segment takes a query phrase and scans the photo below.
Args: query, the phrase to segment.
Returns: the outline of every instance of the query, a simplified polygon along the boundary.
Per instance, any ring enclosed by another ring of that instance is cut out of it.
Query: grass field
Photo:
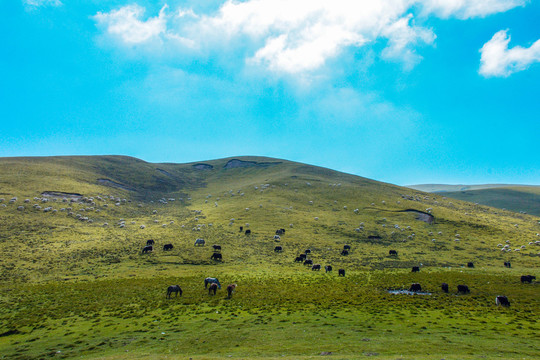
[[[438,195],[488,206],[512,211],[531,214],[536,216],[540,216],[540,186],[501,185],[413,185],[411,188],[428,192],[437,193]]]
[[[229,358],[252,359],[309,359],[328,355],[334,359],[380,358],[399,359],[475,359],[479,358],[532,359],[540,357],[539,334],[540,283],[521,284],[520,275],[538,275],[540,218],[455,200],[316,167],[276,159],[252,158],[224,159],[192,164],[152,164],[126,157],[65,157],[57,158],[1,158],[0,205],[0,358],[12,359],[59,358],[112,359],[208,359]],[[204,288],[203,279],[218,276],[222,285],[239,284],[231,300],[223,288],[213,297]],[[334,266],[328,274],[293,261],[307,248],[314,263]],[[432,295],[392,295],[387,289],[407,289],[415,282]],[[165,299],[167,285],[179,284],[184,292],[180,298]],[[78,201],[69,202],[66,195],[44,197],[46,191],[81,194]],[[211,260],[212,244],[222,245],[223,262]],[[496,295],[508,295],[511,308],[495,307]],[[156,240],[153,253],[140,253],[149,238]],[[416,219],[421,212],[435,216],[432,224]],[[457,294],[457,284],[468,284],[471,294]],[[287,229],[280,239],[274,239],[275,229]],[[206,246],[193,246],[196,238],[206,239]],[[352,246],[349,255],[340,255],[345,244]],[[450,293],[443,293],[439,285],[449,283]],[[161,249],[168,242],[175,247],[169,252]],[[252,231],[251,236],[239,231],[239,226]],[[337,269],[345,269],[346,277],[338,277]],[[397,257],[388,255],[390,248],[399,252]],[[282,253],[273,252],[277,245],[284,247]],[[513,268],[504,268],[504,261],[511,261]],[[421,271],[413,274],[410,267],[419,266]],[[512,251],[500,251],[507,244]]]
[[[445,193],[445,196],[457,199],[485,205],[517,212],[525,212],[536,216],[540,216],[540,187],[511,187],[507,188],[503,188],[456,192]]]

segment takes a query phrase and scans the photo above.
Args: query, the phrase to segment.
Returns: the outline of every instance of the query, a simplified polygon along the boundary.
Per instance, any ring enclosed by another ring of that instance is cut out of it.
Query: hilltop
[[[166,353],[218,358],[231,354],[244,358],[281,357],[280,343],[286,358],[306,358],[330,351],[354,359],[358,351],[396,356],[408,349],[414,358],[432,358],[410,344],[421,338],[426,326],[436,335],[429,342],[430,352],[440,359],[442,338],[458,339],[444,332],[449,325],[472,335],[468,341],[483,353],[491,351],[498,330],[513,317],[510,327],[526,344],[518,357],[535,357],[539,353],[527,345],[537,327],[532,320],[540,302],[535,293],[536,284],[521,286],[518,274],[535,273],[539,262],[539,217],[487,207],[288,160],[259,157],[237,157],[183,164],[153,163],[123,156],[0,158],[0,244],[0,286],[4,294],[0,299],[0,354],[12,359],[24,353],[27,358],[43,357],[58,348],[66,358],[83,353],[88,358],[127,358],[124,349],[143,357],[157,358]],[[510,312],[480,329],[462,322],[471,317],[487,318],[494,313],[493,297],[501,293],[512,294]],[[218,277],[224,284],[236,282],[239,286],[232,300],[207,295],[201,281],[207,276]],[[458,297],[440,292],[440,283],[467,283],[473,290],[471,296]],[[434,295],[413,297],[387,294],[386,289],[406,289],[415,281]],[[312,251],[307,257],[323,267],[320,273],[293,260],[307,249]],[[180,284],[185,292],[178,300],[165,300],[164,291],[170,284]],[[310,332],[315,327],[322,340],[313,350],[311,336],[298,336],[298,330]],[[211,260],[213,243],[221,246],[222,261]],[[209,338],[221,338],[220,349],[204,345]],[[381,331],[405,334],[399,339],[381,337]],[[153,251],[143,255],[142,250],[150,239],[155,241]],[[454,345],[459,358],[468,358],[458,345]],[[206,246],[194,246],[197,238],[205,239]],[[267,345],[256,341],[260,336],[272,340]],[[337,269],[345,269],[346,277],[337,277]],[[325,274],[324,265],[332,265],[334,271]],[[346,244],[352,249],[346,255],[341,252]],[[446,318],[447,311],[457,314],[455,319]],[[362,338],[377,339],[372,343],[361,343]],[[410,273],[413,266],[421,268],[419,274]],[[164,244],[172,244],[173,250],[163,251]],[[512,262],[512,269],[504,268],[503,262]],[[357,328],[358,322],[368,324],[369,328]],[[278,229],[286,230],[276,238]]]

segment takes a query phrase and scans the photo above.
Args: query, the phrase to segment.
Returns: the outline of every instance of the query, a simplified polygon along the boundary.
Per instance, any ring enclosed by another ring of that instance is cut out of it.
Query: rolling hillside
[[[407,185],[406,187],[417,190],[425,192],[437,193],[454,192],[462,191],[479,190],[498,188],[502,188],[515,186],[516,185],[502,184],[482,184],[470,185],[460,184],[456,185],[444,184],[419,184],[417,185]]]
[[[499,353],[508,358],[533,358],[540,354],[532,344],[539,329],[535,319],[540,302],[537,283],[522,285],[518,277],[523,274],[538,274],[540,218],[456,200],[309,165],[271,158],[239,157],[184,164],[155,164],[121,156],[0,158],[0,222],[0,356],[7,358],[67,357],[104,358],[186,358],[310,358],[328,352],[345,359],[357,358],[358,354],[409,358],[475,358],[478,354]],[[232,299],[224,299],[224,295],[208,296],[201,281],[208,276],[218,277],[223,285],[235,282],[239,285]],[[517,352],[493,347],[502,328],[517,334],[523,350]],[[406,289],[418,281],[431,296],[390,295],[387,289]],[[309,258],[324,268],[319,272],[293,260],[310,248]],[[179,299],[165,299],[165,289],[172,284],[180,284],[185,293]],[[513,307],[504,310],[494,306],[494,296],[509,293]],[[470,295],[456,296],[455,287],[463,282],[473,288]],[[213,243],[221,246],[222,261],[211,260]],[[445,294],[439,289],[442,282],[451,284],[453,294]],[[141,253],[150,238],[155,241],[153,252]],[[206,246],[193,246],[198,237],[206,240]],[[468,321],[472,318],[484,319],[481,327]],[[208,345],[212,339],[220,339],[218,347]],[[337,269],[345,269],[346,277],[338,277]],[[334,267],[332,272],[324,273],[325,264]],[[426,345],[421,349],[413,345],[420,340]],[[413,266],[419,266],[420,273],[410,273]],[[348,254],[341,253],[345,245],[351,246]],[[398,256],[389,256],[389,250],[397,250]],[[502,262],[512,262],[512,268],[505,268]],[[277,229],[286,231],[275,238]],[[165,243],[174,247],[164,252]]]
[[[540,186],[510,185],[497,184],[495,185],[453,185],[427,184],[425,185],[413,185],[408,187],[418,190],[435,193],[437,193],[443,196],[461,200],[512,211],[529,213],[536,216],[540,216]]]

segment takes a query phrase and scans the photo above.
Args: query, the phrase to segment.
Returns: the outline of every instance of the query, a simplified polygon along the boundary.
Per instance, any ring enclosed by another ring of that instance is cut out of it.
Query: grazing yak
[[[212,283],[211,285],[210,283],[209,290],[209,295],[212,295],[212,291],[215,296],[218,288],[218,285],[216,283]]]
[[[282,246],[277,246],[274,248],[274,252],[282,252],[283,249]]]
[[[443,292],[448,293],[449,291],[449,287],[447,283],[443,283],[441,286]]]
[[[166,251],[171,250],[173,249],[173,245],[171,244],[166,244],[163,246],[163,250]]]
[[[305,260],[303,264],[306,265],[313,265],[313,261],[310,259],[306,259],[308,260]]]
[[[248,230],[245,230],[245,235],[250,235],[251,234],[251,230],[250,229],[246,229]]]
[[[532,281],[536,279],[536,277],[531,275],[525,275],[521,276],[521,283],[532,283]]]
[[[321,265],[319,264],[315,264],[313,265],[311,270],[313,271],[317,270],[318,272],[321,268]]]
[[[332,271],[332,266],[330,265],[326,265],[325,267],[325,271],[326,273]]]
[[[306,254],[300,254],[299,256],[302,260],[302,261],[306,260],[307,256]]]
[[[338,276],[343,276],[344,278],[345,274],[345,270],[343,269],[338,269]]]
[[[495,300],[496,305],[499,306],[499,305],[505,307],[509,307],[510,305],[510,303],[507,297],[506,296],[498,295]]]
[[[420,270],[421,269],[417,266],[413,266],[412,268],[412,272],[419,272]]]
[[[207,289],[207,287],[209,284],[213,284],[213,283],[217,284],[217,285],[221,290],[221,286],[219,280],[216,278],[207,277],[204,281],[205,289]]]
[[[342,250],[341,255],[345,256],[349,255],[349,251],[347,250]]]
[[[228,295],[227,298],[232,298],[232,295],[237,286],[237,284],[231,284],[227,286],[227,291]]]
[[[422,290],[421,285],[418,283],[413,283],[412,285],[411,283],[411,287],[410,285],[409,291],[414,292],[418,292]]]
[[[466,294],[470,293],[470,291],[467,285],[458,285],[457,287],[458,293]]]
[[[196,246],[204,246],[205,244],[205,240],[200,238],[196,239],[196,240],[194,244]]]
[[[221,246],[219,245],[214,244],[213,246],[212,244],[212,247],[215,251],[219,251],[217,250],[221,251]]]
[[[468,262],[467,265],[468,268],[474,268],[474,263],[472,262]]]
[[[152,239],[148,240],[147,239],[146,245],[154,245],[155,243],[156,242]]]
[[[311,252],[311,250],[310,249],[306,249],[305,252],[305,254],[310,254]]]
[[[281,229],[276,230],[275,234],[278,235],[283,235],[285,233],[285,229],[281,228]]]
[[[294,261],[297,262],[302,262],[305,260],[301,257],[299,256],[297,257],[296,257]]]
[[[182,290],[179,285],[172,285],[168,287],[166,297],[170,299],[173,292],[175,293],[175,297],[179,295],[182,296]]]
[[[211,257],[212,260],[222,260],[222,254],[220,253],[213,253]]]
[[[511,263],[509,262],[504,262],[504,266],[508,268],[511,268]]]
[[[143,255],[145,253],[151,252],[153,251],[153,247],[150,245],[148,245],[144,247],[142,251]]]
[[[389,250],[389,255],[392,256],[396,256],[398,255],[396,250]]]

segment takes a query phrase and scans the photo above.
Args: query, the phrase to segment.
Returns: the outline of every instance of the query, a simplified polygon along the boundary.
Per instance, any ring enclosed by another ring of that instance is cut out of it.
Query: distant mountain
[[[523,186],[528,186],[526,185],[498,184],[486,184],[468,185],[460,184],[456,185],[442,184],[419,184],[417,185],[407,185],[406,187],[417,190],[421,191],[434,193],[451,192],[455,192],[475,190],[480,190],[498,188],[505,188]]]
[[[528,185],[493,184],[471,185],[423,184],[406,186],[413,189],[427,192],[444,194],[444,196],[503,209],[519,212],[525,212],[534,215],[540,215],[540,186]]]

